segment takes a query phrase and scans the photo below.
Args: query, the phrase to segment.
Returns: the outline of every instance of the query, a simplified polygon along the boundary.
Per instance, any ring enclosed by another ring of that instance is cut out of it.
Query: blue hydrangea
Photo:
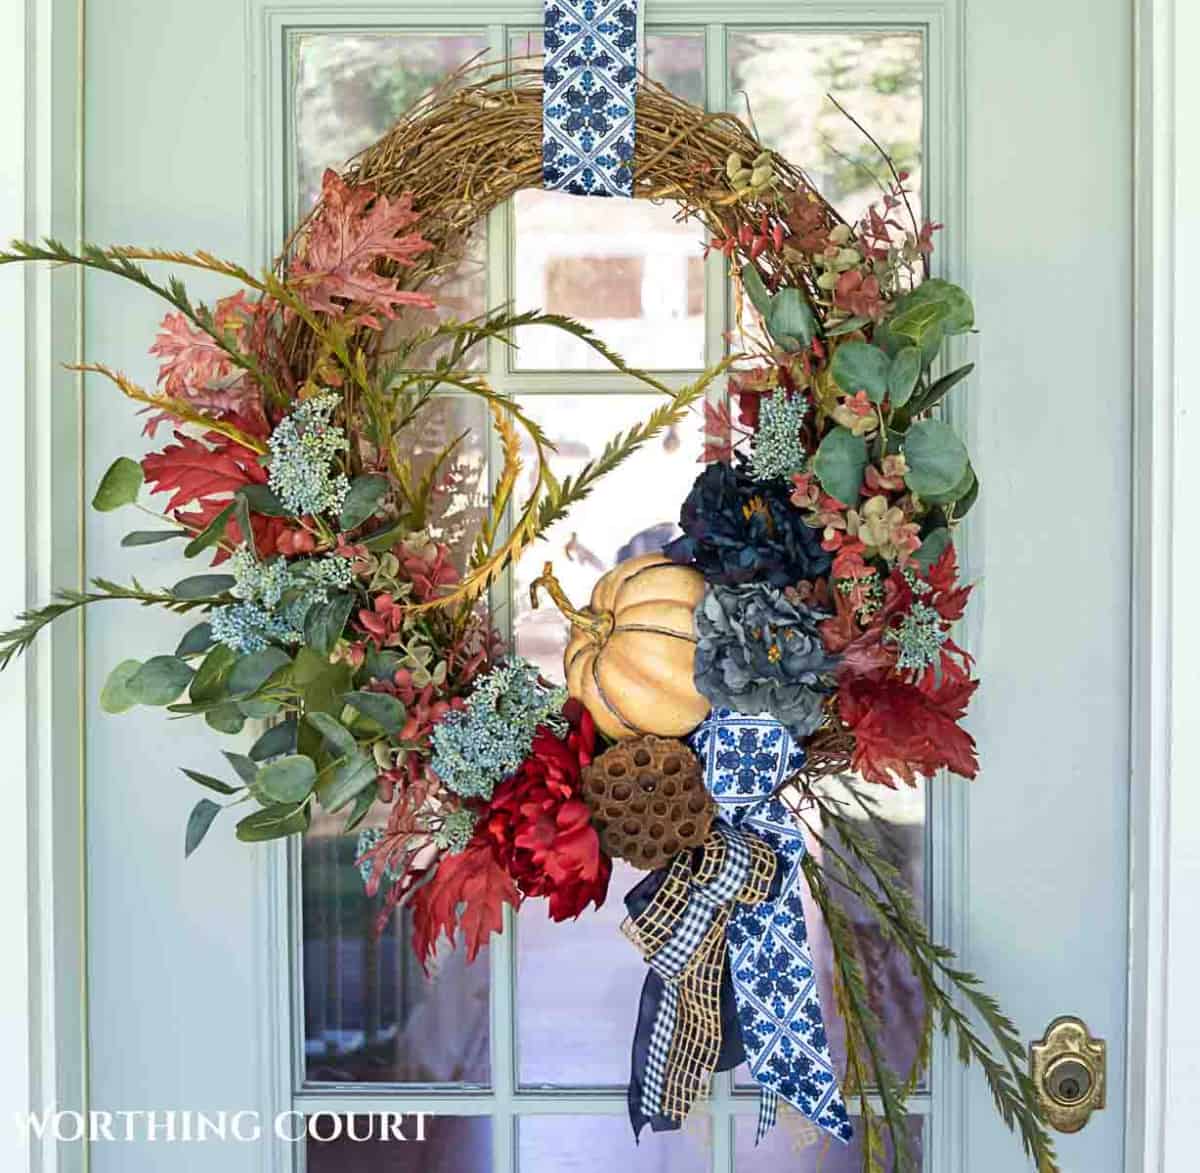
[[[495,786],[518,768],[531,749],[535,730],[541,724],[556,724],[566,699],[565,689],[548,686],[540,678],[537,666],[516,658],[498,666],[478,679],[465,709],[451,712],[434,727],[432,769],[450,789],[466,797],[490,798]]]
[[[337,456],[349,448],[344,429],[330,423],[340,401],[337,395],[330,393],[309,398],[276,426],[268,441],[270,451],[269,486],[290,513],[299,516],[340,512],[349,488],[349,482],[344,473],[334,471]]]
[[[777,390],[774,394],[761,398],[758,427],[753,440],[753,453],[750,464],[755,478],[761,481],[785,480],[805,469],[808,458],[802,440],[802,429],[808,410],[808,404],[800,394],[789,396],[782,390]]]

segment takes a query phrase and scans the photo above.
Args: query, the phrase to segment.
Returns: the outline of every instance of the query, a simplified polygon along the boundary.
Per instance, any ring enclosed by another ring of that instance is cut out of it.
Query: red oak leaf
[[[369,187],[348,185],[331,169],[324,173],[321,202],[290,272],[291,283],[311,310],[340,316],[351,303],[364,308],[363,324],[379,327],[378,312],[391,319],[399,306],[407,305],[434,309],[434,300],[426,294],[398,289],[396,280],[376,272],[376,262],[385,259],[406,267],[433,246],[411,228],[419,219],[408,193],[394,199],[374,192]]]
[[[442,933],[452,942],[460,929],[465,939],[467,962],[473,961],[492,933],[502,931],[504,904],[519,907],[522,897],[513,880],[497,861],[487,839],[475,839],[463,852],[445,856],[438,866],[433,879],[417,891],[412,901],[413,947],[426,972]]]
[[[842,681],[838,695],[838,713],[856,738],[851,767],[868,781],[894,788],[896,777],[913,786],[918,775],[931,776],[944,767],[965,778],[974,778],[978,771],[974,739],[956,723],[964,717],[968,701],[978,686],[978,681],[945,679],[939,688],[928,692],[890,676],[881,678],[850,677]]]
[[[725,400],[716,405],[705,399],[704,406],[704,419],[705,423],[704,444],[700,462],[708,464],[713,462],[731,463],[733,451],[733,426],[728,404]]]

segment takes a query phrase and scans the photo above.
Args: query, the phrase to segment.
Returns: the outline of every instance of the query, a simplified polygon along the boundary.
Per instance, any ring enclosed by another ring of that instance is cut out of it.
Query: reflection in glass
[[[383,1129],[379,1116],[358,1116],[353,1119],[353,1136],[371,1138],[357,1141],[350,1138],[350,1126],[343,1121],[343,1135],[335,1140],[307,1140],[306,1165],[308,1173],[491,1173],[491,1122],[485,1117],[425,1116],[423,1140],[414,1140],[418,1126],[415,1114],[405,1114],[400,1128],[406,1140],[391,1139],[383,1142],[377,1139]],[[335,1126],[327,1114],[314,1119],[312,1127],[319,1137],[334,1135]]]
[[[644,1129],[640,1143],[635,1143],[627,1118],[623,1115],[595,1117],[575,1116],[537,1116],[521,1118],[518,1126],[519,1173],[612,1173],[615,1168],[624,1173],[706,1173],[710,1169],[711,1147],[709,1121],[703,1113],[697,1111],[685,1124],[682,1131],[656,1134]]]
[[[297,33],[292,43],[294,67],[292,100],[294,115],[295,161],[293,207],[297,216],[305,215],[320,193],[322,172],[328,167],[340,170],[358,153],[379,139],[422,94],[487,49],[486,37],[479,35],[448,35],[336,31]],[[463,259],[453,268],[431,280],[424,289],[439,302],[436,311],[406,309],[389,329],[390,338],[404,337],[447,317],[466,319],[484,312],[486,297],[486,224],[479,224],[470,237]],[[434,348],[414,359],[414,367],[432,361],[438,352]],[[475,370],[483,364],[482,352],[471,355],[467,366]]]
[[[701,369],[705,364],[703,234],[698,224],[675,222],[675,205],[578,197],[529,189],[514,197],[513,295],[518,310],[540,308],[582,319],[631,364],[646,369]],[[674,91],[703,105],[704,98],[704,50],[702,34],[651,34],[647,38],[647,72]],[[554,330],[527,328],[516,332],[515,367],[520,370],[575,370],[610,369],[607,363],[583,344]],[[512,54],[537,58],[541,51],[541,33],[515,34],[509,42]]]
[[[828,1139],[799,1114],[781,1104],[778,1124],[759,1145],[755,1144],[756,1120],[754,1116],[742,1116],[737,1119],[735,1131],[735,1173],[825,1173],[862,1173],[863,1158],[858,1136],[848,1145]],[[919,1167],[923,1134],[923,1118],[910,1117],[908,1125]],[[884,1167],[891,1168],[890,1146]]]
[[[849,221],[857,220],[871,202],[880,198],[878,181],[887,181],[886,170],[876,151],[825,95],[832,94],[890,153],[898,169],[911,173],[907,185],[915,194],[914,206],[919,216],[922,157],[924,69],[922,35],[917,32],[729,31],[729,91],[732,110],[743,115],[747,102],[760,138],[806,171],[817,187]]]
[[[661,434],[604,479],[596,493],[573,506],[570,516],[555,524],[537,544],[528,550],[516,569],[514,593],[514,637],[518,653],[539,664],[546,676],[561,681],[567,627],[561,616],[546,602],[535,612],[529,606],[529,585],[549,559],[568,596],[580,606],[587,601],[599,576],[625,558],[659,549],[680,532],[676,524],[680,506],[702,466],[697,463],[702,447],[702,415],[697,406],[680,426]],[[551,457],[551,467],[558,478],[576,475],[587,461],[596,457],[613,434],[623,432],[646,417],[662,401],[651,395],[542,395],[523,398],[522,407],[541,425],[558,450]],[[526,456],[527,476],[531,476],[532,451]]]
[[[467,966],[463,949],[452,951],[444,944],[426,976],[411,947],[411,919],[406,911],[392,917],[378,940],[371,931],[381,900],[367,898],[355,861],[357,836],[341,834],[344,818],[317,813],[302,845],[303,946],[306,1078],[313,1083],[396,1082],[401,1083],[486,1083],[489,1077],[489,984],[486,958]],[[380,807],[365,825],[383,825],[387,812]]]

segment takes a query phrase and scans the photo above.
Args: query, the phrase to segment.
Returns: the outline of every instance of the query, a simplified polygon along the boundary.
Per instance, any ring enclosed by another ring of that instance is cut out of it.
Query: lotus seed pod
[[[844,245],[849,241],[851,234],[851,230],[848,225],[839,223],[832,228],[828,235],[831,242],[840,245]]]
[[[746,187],[751,185],[753,173],[749,169],[743,168],[730,178],[735,187]]]
[[[843,248],[838,251],[837,260],[837,264],[847,267],[852,267],[858,265],[862,259],[861,255],[855,248]]]
[[[744,168],[743,160],[739,154],[735,152],[727,156],[726,165],[726,173],[731,179]]]
[[[773,156],[771,150],[763,150],[753,161],[753,166],[757,168],[771,163]]]
[[[770,184],[773,178],[773,171],[771,167],[767,166],[761,166],[754,169],[751,175],[751,185],[757,187],[764,187]]]

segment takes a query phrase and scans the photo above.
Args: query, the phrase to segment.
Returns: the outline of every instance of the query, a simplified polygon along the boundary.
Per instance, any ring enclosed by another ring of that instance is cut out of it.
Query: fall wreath
[[[673,202],[728,260],[739,307],[732,355],[680,390],[630,367],[581,324],[556,315],[496,310],[477,319],[412,326],[488,211],[521,189],[544,181],[542,74],[463,75],[430,94],[342,175],[327,172],[320,201],[270,271],[258,274],[209,254],[16,242],[0,259],[86,266],[136,282],[170,303],[151,351],[161,363],[153,390],[104,365],[89,365],[144,408],[154,452],[112,464],[93,497],[100,511],[133,504],[144,489],[163,503],[160,527],[126,535],[125,547],[174,541],[212,567],[161,590],[103,581],[59,594],[0,638],[4,665],[57,616],[103,600],[128,600],[198,617],[174,650],[114,666],[100,698],[107,712],[155,704],[232,736],[263,720],[246,751],[227,752],[232,778],[183,771],[212,794],[197,803],[185,832],[189,855],[222,813],[241,807],[236,836],[252,843],[304,832],[317,805],[356,831],[376,803],[389,808],[385,828],[362,836],[358,862],[370,891],[386,893],[384,917],[410,904],[418,956],[461,934],[470,957],[503,925],[502,908],[543,896],[557,921],[604,901],[615,856],[647,872],[627,898],[626,933],[649,963],[630,1071],[633,1126],[678,1127],[716,1070],[747,1059],[762,1088],[761,1130],[784,1098],[838,1139],[848,1139],[852,1099],[866,1168],[915,1168],[904,1117],[939,1023],[983,1070],[1000,1111],[1042,1171],[1055,1167],[1014,1026],[926,930],[911,895],[874,835],[873,785],[913,784],[942,770],[975,776],[974,742],[959,724],[977,682],[953,632],[971,590],[959,584],[951,534],[979,492],[966,449],[936,408],[971,368],[938,374],[944,341],[974,326],[969,296],[928,272],[935,225],[913,218],[902,172],[859,223],[845,223],[793,164],[763,146],[736,116],[706,113],[642,78],[629,176],[634,197]],[[585,608],[571,605],[547,564],[533,595],[550,595],[571,627],[561,688],[506,651],[488,619],[487,592],[504,570],[629,454],[695,409],[706,415],[704,466],[681,509],[679,537],[605,574]],[[470,369],[471,351],[520,325],[567,331],[663,397],[654,411],[569,479],[554,476],[552,446],[536,423]],[[443,389],[485,401],[504,459],[464,563],[455,562],[441,520],[459,477],[459,437],[417,462],[424,412]],[[848,893],[911,964],[929,1011],[914,1070],[894,1073],[882,1056],[861,953],[842,901]],[[809,890],[832,934],[836,1005],[846,1027],[846,1070],[832,1073],[804,933],[799,887]],[[224,275],[241,288],[210,306],[193,301],[179,280],[158,281],[146,266],[157,261]],[[533,491],[516,500],[523,441],[533,454]],[[781,1052],[766,1036],[777,1028],[795,1045]]]

